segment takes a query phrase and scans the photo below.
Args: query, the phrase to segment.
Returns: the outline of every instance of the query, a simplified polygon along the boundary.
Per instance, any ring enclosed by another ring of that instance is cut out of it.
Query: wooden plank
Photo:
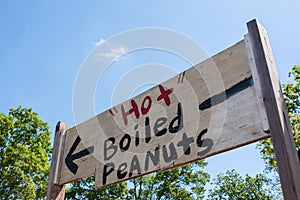
[[[269,134],[269,130],[270,130],[267,117],[267,113],[263,98],[263,95],[261,89],[261,85],[259,79],[259,75],[257,69],[257,68],[254,57],[252,43],[251,45],[251,40],[249,34],[247,34],[244,36],[245,40],[247,53],[251,71],[254,83],[254,87],[256,92],[256,95],[258,100],[259,108],[261,116],[262,123],[264,132],[268,132]]]
[[[63,153],[61,173],[59,181],[60,185],[95,174],[96,186],[101,187],[136,177],[159,170],[165,170],[226,151],[270,136],[261,124],[262,118],[250,68],[245,41],[243,40],[207,60],[189,69],[136,97],[112,108],[81,124],[67,130],[66,135],[65,147]]]
[[[47,200],[63,200],[65,195],[65,185],[63,184],[58,184],[59,182],[61,172],[60,171],[62,166],[61,166],[63,162],[62,159],[62,150],[64,149],[65,137],[65,133],[68,128],[72,127],[68,125],[61,122],[58,122],[56,128],[54,142],[52,155],[51,164],[50,170],[48,187],[47,196],[46,195]]]
[[[266,107],[268,120],[270,128],[271,136],[275,152],[280,178],[282,188],[285,199],[292,199],[296,200],[300,199],[300,168],[295,145],[292,134],[289,121],[282,94],[275,63],[269,41],[267,33],[261,24],[254,19],[247,24],[250,37],[253,49],[254,58],[256,64],[264,102]]]

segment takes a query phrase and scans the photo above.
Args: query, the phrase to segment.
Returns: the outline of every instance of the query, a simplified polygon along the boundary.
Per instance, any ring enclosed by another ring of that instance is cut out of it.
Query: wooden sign
[[[168,169],[250,143],[270,136],[268,127],[262,127],[265,116],[261,116],[263,106],[259,106],[258,94],[254,86],[253,73],[251,72],[245,39],[233,46],[211,58],[185,71],[173,78],[128,101],[116,106],[81,124],[66,131],[65,146],[63,152],[59,184],[63,184],[95,174],[97,187],[101,187],[156,171]]]
[[[64,130],[63,134],[59,135],[58,143],[59,145],[55,159],[57,163],[56,170],[52,170],[53,183],[61,186],[67,183],[86,177],[94,175],[96,186],[101,187],[137,177],[160,170],[166,170],[236,148],[271,136],[267,112],[263,94],[264,90],[261,86],[261,79],[258,72],[256,53],[251,35],[246,35],[244,39],[227,49],[149,90],[92,118],[85,122],[74,127]]]

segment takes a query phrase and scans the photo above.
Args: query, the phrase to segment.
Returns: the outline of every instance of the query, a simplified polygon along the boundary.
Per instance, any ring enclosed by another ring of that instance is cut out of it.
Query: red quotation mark
[[[185,70],[184,72],[180,73],[178,77],[178,84],[183,83],[184,78],[185,74]]]
[[[109,112],[112,116],[115,116],[114,112],[116,113],[118,113],[117,109],[114,107],[112,109],[109,109]],[[113,111],[115,111],[113,112]],[[112,110],[113,109],[113,110]]]

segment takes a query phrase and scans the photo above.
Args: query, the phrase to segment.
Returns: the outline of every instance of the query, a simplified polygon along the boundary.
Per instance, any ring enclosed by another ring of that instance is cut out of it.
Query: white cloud
[[[102,56],[108,58],[110,58],[116,61],[118,61],[122,55],[126,54],[126,50],[125,47],[121,46],[113,49],[111,49],[111,51],[107,53],[108,52],[102,53],[97,54],[100,56]]]
[[[105,39],[101,38],[98,42],[94,42],[93,45],[98,46],[99,46],[105,42]]]

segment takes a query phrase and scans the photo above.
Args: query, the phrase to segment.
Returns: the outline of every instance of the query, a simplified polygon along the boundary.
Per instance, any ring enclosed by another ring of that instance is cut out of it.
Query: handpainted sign
[[[245,39],[207,60],[181,73],[175,77],[157,86],[134,98],[114,107],[75,127],[59,122],[56,129],[48,186],[47,199],[64,199],[66,183],[90,176],[95,175],[95,183],[98,188],[160,170],[166,170],[254,142],[271,136],[277,161],[281,184],[285,199],[300,199],[300,171],[299,162],[287,112],[285,107],[275,64],[266,30],[255,19],[247,23],[249,33],[245,35]]]
[[[112,108],[81,124],[66,131],[64,147],[62,151],[62,160],[58,183],[60,185],[89,176],[95,175],[96,186],[101,187],[156,171],[169,169],[244,145],[270,136],[269,131],[264,109],[259,100],[259,89],[256,85],[255,73],[251,68],[251,55],[245,39],[207,60],[181,73],[177,76],[149,90],[134,98]]]

